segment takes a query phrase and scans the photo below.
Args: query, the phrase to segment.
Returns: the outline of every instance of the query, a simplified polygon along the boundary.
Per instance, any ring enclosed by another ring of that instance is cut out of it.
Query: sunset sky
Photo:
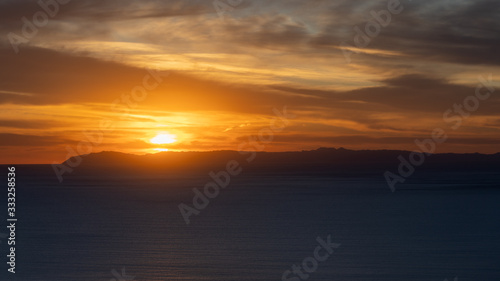
[[[275,115],[272,109],[286,109],[296,117],[264,147],[266,151],[310,150],[320,147],[343,147],[353,149],[416,149],[415,139],[430,138],[434,128],[442,128],[450,139],[439,145],[437,152],[471,152],[492,153],[500,151],[500,9],[497,0],[438,0],[418,1],[402,0],[387,26],[379,26],[379,31],[366,46],[356,46],[356,27],[363,32],[368,22],[376,20],[373,12],[387,11],[389,1],[315,0],[304,1],[292,0],[275,1],[243,0],[220,16],[211,1],[193,1],[65,0],[46,21],[39,15],[36,34],[30,34],[23,16],[32,24],[34,14],[45,10],[35,1],[0,1],[0,163],[49,163],[65,161],[69,147],[75,150],[90,135],[101,133],[102,141],[92,147],[92,152],[107,150],[141,154],[165,150],[180,151],[237,150],[240,144],[269,126]],[[458,113],[448,114],[454,121],[442,119],[444,113],[467,100],[472,101],[480,81],[478,77],[492,80],[480,90],[485,95],[491,90],[491,96],[478,102],[476,109],[458,125]],[[130,99],[133,89],[144,86],[145,79],[149,88],[143,101]],[[23,37],[23,42],[12,47],[11,40]],[[102,121],[113,127],[103,128]]]

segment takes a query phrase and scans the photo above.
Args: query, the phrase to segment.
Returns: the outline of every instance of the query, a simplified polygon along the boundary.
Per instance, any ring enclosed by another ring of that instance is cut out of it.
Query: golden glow
[[[177,141],[177,136],[172,134],[162,133],[160,133],[150,140],[151,143],[156,144],[168,144],[173,143]]]

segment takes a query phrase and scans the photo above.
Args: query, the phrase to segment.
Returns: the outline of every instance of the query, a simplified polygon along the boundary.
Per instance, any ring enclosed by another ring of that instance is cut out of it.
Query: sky
[[[169,150],[178,151],[237,150],[251,139],[259,142],[259,150],[274,151],[312,150],[321,147],[343,147],[351,149],[392,149],[419,150],[414,141],[429,139],[436,128],[447,134],[447,140],[438,144],[435,152],[480,153],[499,153],[500,131],[500,2],[496,0],[412,0],[337,0],[284,1],[238,0],[196,1],[57,0],[2,0],[0,8],[0,163],[16,164],[61,162],[73,154],[108,151],[142,154]],[[281,130],[268,131],[278,111],[292,116]],[[262,132],[272,132],[272,141],[262,139]]]

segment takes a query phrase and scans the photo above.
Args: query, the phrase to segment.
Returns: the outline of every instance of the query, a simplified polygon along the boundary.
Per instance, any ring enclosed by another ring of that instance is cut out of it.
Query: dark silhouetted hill
[[[81,156],[82,162],[75,170],[89,171],[96,170],[112,170],[146,172],[183,172],[219,170],[223,169],[228,161],[235,160],[248,170],[256,172],[285,172],[333,174],[337,172],[378,173],[383,170],[397,170],[400,160],[400,156],[408,160],[411,152],[394,150],[350,150],[342,148],[320,148],[315,150],[295,152],[248,152],[226,151],[194,152],[164,152],[155,154],[135,155],[116,152],[102,152]],[[458,154],[449,153],[427,155],[424,162],[418,169],[442,171],[459,170],[469,171],[476,170],[483,171],[487,170],[500,171],[500,153],[494,154]],[[78,159],[69,159],[64,163],[75,163]]]
[[[389,171],[397,175],[402,158],[408,160],[411,152],[394,150],[351,150],[340,148],[320,148],[315,150],[295,152],[248,152],[226,151],[196,152],[164,152],[156,154],[137,155],[115,152],[103,152],[73,157],[61,163],[70,169],[63,175],[65,186],[93,185],[94,180],[114,180],[140,177],[150,180],[158,177],[187,178],[206,177],[210,171],[218,172],[224,170],[229,161],[236,161],[243,169],[245,177],[259,178],[308,176],[315,177],[368,177],[378,180],[384,180],[384,172]],[[499,184],[498,179],[500,175],[500,153],[492,154],[456,154],[448,153],[426,156],[423,164],[415,168],[410,180],[441,181],[446,178],[459,182],[464,177],[474,182],[487,181],[495,186]],[[52,165],[16,165],[16,179],[28,186],[37,182],[45,182],[49,186],[56,186],[60,184]]]

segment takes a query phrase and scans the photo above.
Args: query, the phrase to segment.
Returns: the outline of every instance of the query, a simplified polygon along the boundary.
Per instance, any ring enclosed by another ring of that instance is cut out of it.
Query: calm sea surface
[[[201,187],[211,179],[207,176],[167,178],[84,178],[59,185],[48,184],[41,179],[24,179],[19,182],[17,193],[16,275],[7,274],[5,238],[0,245],[3,258],[0,280],[88,281],[157,280],[266,280],[282,280],[283,273],[294,265],[301,265],[304,259],[312,256],[317,244],[317,237],[341,244],[326,260],[318,263],[316,270],[308,274],[308,280],[364,281],[369,280],[426,280],[430,281],[457,280],[500,281],[500,192],[498,175],[469,177],[458,175],[429,175],[404,185],[392,194],[382,178],[323,178],[291,176],[247,175],[237,176],[200,214],[191,216],[191,223],[187,226],[178,209],[180,202],[192,205],[193,187]],[[7,218],[2,210],[2,222]]]

